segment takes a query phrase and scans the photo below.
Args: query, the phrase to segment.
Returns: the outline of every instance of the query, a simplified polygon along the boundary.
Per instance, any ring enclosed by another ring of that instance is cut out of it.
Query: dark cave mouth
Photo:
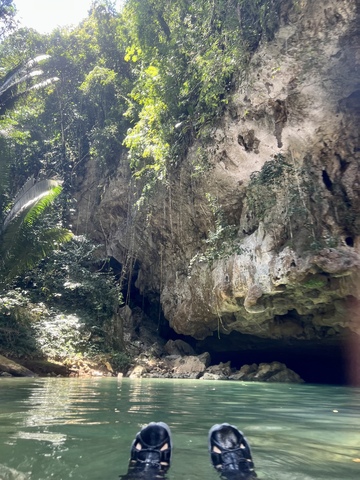
[[[159,336],[164,340],[170,340],[181,339],[188,343],[200,354],[207,351],[211,356],[211,364],[214,365],[230,361],[232,369],[240,369],[242,365],[256,363],[269,363],[276,361],[283,363],[289,368],[295,371],[306,383],[340,385],[347,385],[351,383],[349,371],[348,344],[348,333],[323,339],[307,340],[285,339],[267,339],[233,331],[228,335],[223,335],[219,338],[217,332],[202,341],[197,341],[193,337],[177,334],[169,325],[163,314],[158,297],[144,296],[139,294],[139,290],[134,285],[135,274],[130,286],[132,304],[140,307],[156,323]],[[360,365],[356,365],[358,370],[360,376]]]
[[[197,341],[191,337],[178,334],[171,329],[165,320],[166,325],[161,336],[166,340],[180,339],[190,344],[198,354],[209,351],[211,358],[211,364],[216,365],[221,362],[225,363],[230,361],[233,369],[239,369],[246,364],[270,363],[276,361],[283,363],[298,374],[307,383],[337,385],[348,385],[350,382],[348,368],[349,360],[347,355],[348,347],[347,335],[320,340],[270,339],[262,338],[233,331],[230,335],[223,335],[219,338],[217,332],[202,341]]]
[[[212,363],[216,364],[230,361],[232,368],[240,369],[242,365],[256,363],[269,363],[276,361],[283,363],[289,368],[296,372],[307,383],[323,384],[344,385],[348,383],[346,363],[341,351],[335,348],[331,351],[321,352],[309,349],[302,351],[297,349],[293,351],[285,348],[277,348],[276,350],[272,349],[263,349],[248,351],[211,352]]]
[[[298,374],[306,383],[340,385],[349,385],[349,378],[347,350],[347,336],[336,337],[320,340],[288,340],[266,339],[233,332],[229,335],[219,338],[214,336],[197,343],[197,350],[201,351],[209,351],[213,364],[230,361],[232,368],[240,369],[242,365],[256,363],[269,363],[276,361],[283,363]]]

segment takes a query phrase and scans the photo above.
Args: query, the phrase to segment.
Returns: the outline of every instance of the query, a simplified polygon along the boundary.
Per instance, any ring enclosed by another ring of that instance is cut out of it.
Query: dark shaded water
[[[217,475],[210,466],[207,450],[207,433],[212,424],[227,421],[242,429],[252,446],[256,469],[261,479],[292,480],[358,480],[360,476],[360,389],[328,386],[168,380],[67,379],[12,379],[0,379],[0,478],[41,480],[54,479],[96,480],[105,479],[114,480],[126,472],[131,441],[140,427],[151,421],[166,421],[171,428],[175,445],[172,466],[168,476],[170,480],[191,480],[218,479]],[[15,474],[7,476],[5,465],[26,475]]]

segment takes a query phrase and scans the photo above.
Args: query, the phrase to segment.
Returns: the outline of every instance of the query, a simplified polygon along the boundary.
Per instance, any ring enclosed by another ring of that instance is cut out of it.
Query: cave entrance
[[[306,351],[298,349],[280,348],[274,349],[262,349],[254,351],[212,353],[211,357],[214,364],[221,362],[231,361],[231,367],[240,369],[242,365],[256,363],[270,363],[274,361],[278,361],[284,363],[289,368],[293,370],[297,373],[308,383],[337,384],[347,384],[346,363],[343,357],[341,349],[333,348],[321,351],[317,348],[307,348]]]
[[[266,339],[233,331],[228,335],[222,335],[219,339],[217,332],[202,341],[197,341],[191,337],[177,334],[169,325],[163,314],[160,302],[159,294],[155,292],[142,295],[135,286],[139,265],[135,262],[131,278],[126,278],[123,287],[123,293],[131,308],[138,306],[155,323],[159,337],[165,340],[171,340],[181,339],[190,344],[199,354],[206,351],[210,353],[213,365],[230,361],[232,368],[240,369],[242,365],[247,364],[280,361],[297,373],[308,383],[345,385],[349,383],[349,376],[346,349],[348,345],[345,335],[334,336],[329,338],[312,340],[296,340]],[[120,275],[122,266],[112,258],[112,267],[116,274]],[[360,379],[360,364],[357,365]]]
[[[279,361],[300,375],[307,383],[330,384],[344,385],[348,383],[349,377],[347,369],[346,346],[346,336],[340,336],[327,339],[311,341],[303,340],[280,340],[259,338],[251,335],[245,335],[233,331],[230,335],[219,338],[215,335],[198,343],[197,347],[201,352],[206,351],[210,353],[213,364],[231,361],[231,366],[238,369],[245,364],[257,363]]]

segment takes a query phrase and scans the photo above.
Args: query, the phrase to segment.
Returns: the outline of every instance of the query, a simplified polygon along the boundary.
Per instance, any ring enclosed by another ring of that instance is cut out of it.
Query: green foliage
[[[42,218],[46,210],[48,210],[61,191],[61,186],[56,181],[45,181],[37,183],[29,181],[17,195],[12,208],[0,226],[0,287],[4,288],[9,283],[18,275],[33,267],[37,262],[47,255],[61,243],[68,241],[72,235],[70,231],[57,225],[44,225]]]
[[[0,265],[0,288],[4,290],[18,276],[24,274],[61,244],[70,240],[72,236],[71,231],[59,227],[49,228],[40,227],[36,225],[29,226],[15,221],[11,228],[7,229],[6,233],[1,237],[1,247],[0,251],[2,255]]]
[[[19,280],[17,289],[5,292],[0,297],[0,339],[2,352],[12,352],[15,356],[24,355],[39,355],[59,360],[80,354],[90,358],[99,355],[104,355],[108,358],[114,358],[114,365],[125,365],[128,361],[126,354],[112,349],[113,339],[107,334],[107,325],[111,323],[114,313],[122,299],[118,283],[107,266],[107,262],[99,260],[96,247],[83,237],[74,237],[69,243],[54,251],[34,269]]]
[[[0,0],[0,41],[3,37],[3,36],[13,30],[16,25],[15,19],[14,19],[16,12],[16,8],[12,0]]]
[[[26,176],[42,174],[55,173],[64,180],[64,208],[72,208],[71,189],[74,185],[77,174],[82,174],[86,161],[93,158],[104,166],[115,165],[123,148],[122,143],[129,122],[123,115],[127,107],[127,94],[131,84],[131,76],[127,65],[124,60],[125,50],[117,32],[120,20],[117,14],[111,7],[111,2],[95,2],[88,18],[73,30],[58,29],[49,35],[34,38],[34,32],[26,30],[11,36],[0,47],[0,57],[13,57],[14,61],[10,67],[17,64],[17,52],[28,48],[30,43],[32,51],[46,51],[51,57],[46,64],[46,72],[59,78],[57,84],[37,93],[36,102],[32,103],[29,96],[22,104],[18,102],[10,117],[18,132],[29,132],[25,143],[13,146],[14,156],[22,158],[22,165],[14,165],[17,174]],[[65,212],[65,216],[69,217],[69,212]]]
[[[185,153],[192,139],[206,135],[206,127],[222,114],[238,78],[247,65],[252,53],[262,39],[272,39],[279,24],[280,0],[199,0],[195,2],[180,0],[128,0],[124,10],[125,29],[130,40],[125,58],[132,66],[136,80],[131,95],[133,101],[127,113],[134,123],[125,140],[125,145],[130,149],[130,162],[136,176],[146,175],[145,184],[154,183],[153,178],[164,181],[169,164],[176,164]]]
[[[33,328],[38,348],[46,357],[58,360],[62,360],[73,356],[85,348],[88,335],[84,328],[84,325],[76,314],[62,314],[54,315],[47,317],[43,317],[37,322],[33,323]]]
[[[13,201],[13,205],[11,209],[7,214],[1,229],[1,233],[7,230],[8,226],[18,217],[25,216],[23,222],[30,226],[57,197],[62,192],[61,182],[54,180],[44,180],[36,183],[34,178],[30,178],[17,194]]]
[[[17,289],[7,291],[5,295],[0,295],[0,344],[2,354],[19,357],[33,353],[36,349],[36,343],[30,326],[31,322],[31,318],[30,309],[26,309],[28,302],[27,292]]]
[[[64,179],[64,218],[68,220],[72,206],[71,190],[76,184],[75,177],[82,174],[86,160],[93,158],[104,167],[112,167],[119,158],[124,146],[128,148],[130,165],[136,177],[141,179],[141,186],[145,197],[158,180],[165,183],[170,166],[179,164],[193,139],[209,135],[207,127],[219,118],[226,107],[230,95],[246,68],[252,53],[261,41],[271,39],[278,27],[280,14],[280,0],[201,0],[194,2],[187,0],[128,0],[120,15],[116,11],[112,1],[104,0],[94,2],[88,18],[73,30],[57,29],[51,35],[43,36],[24,29],[9,37],[0,47],[0,58],[6,60],[8,70],[24,61],[23,53],[44,51],[52,57],[46,64],[45,72],[57,77],[59,82],[38,93],[33,104],[29,95],[23,103],[19,102],[7,121],[9,134],[16,142],[10,142],[14,157],[23,159],[21,164],[14,163],[15,178],[21,176],[20,183],[33,174],[53,172]]]
[[[118,19],[110,1],[94,2],[90,16],[75,31],[57,30],[48,36],[40,36],[31,30],[23,29],[16,32],[0,44],[0,58],[7,71],[0,82],[0,107],[4,114],[0,121],[3,134],[0,156],[0,171],[7,174],[1,178],[0,199],[1,213],[4,219],[4,212],[11,203],[11,199],[19,187],[31,176],[40,177],[56,176],[64,180],[60,211],[63,217],[57,216],[48,229],[43,223],[43,232],[38,226],[34,235],[29,234],[32,224],[39,213],[45,209],[45,198],[36,204],[26,217],[24,222],[14,221],[3,240],[3,254],[7,244],[12,250],[4,255],[16,268],[7,269],[3,260],[3,270],[18,274],[21,262],[13,262],[16,254],[23,263],[23,267],[27,268],[39,259],[39,255],[48,252],[50,245],[70,238],[67,229],[59,229],[57,239],[55,233],[61,222],[70,224],[70,211],[73,205],[71,190],[76,175],[83,167],[86,159],[93,155],[105,164],[112,162],[122,147],[121,130],[124,123],[123,116],[125,100],[121,96],[121,92],[126,93],[126,80],[120,71],[125,62],[123,58],[126,50],[119,52],[117,29]],[[38,246],[38,254],[21,255],[22,250],[13,248],[11,237],[21,224],[22,231],[17,236],[22,249],[28,236],[28,245],[33,247],[41,238],[43,243]],[[47,51],[46,62],[37,56],[38,51]],[[41,73],[46,79],[45,83],[35,81]],[[37,59],[28,62],[29,52]],[[47,198],[58,193],[54,189]],[[42,62],[41,71],[36,65]],[[57,79],[56,86],[52,80]]]
[[[285,157],[279,154],[273,160],[265,162],[260,172],[252,172],[246,194],[247,206],[251,212],[252,216],[262,221],[266,218],[268,213],[277,203],[277,199],[282,192],[284,185],[292,182],[294,173],[294,167],[286,161]]]
[[[33,304],[46,303],[55,305],[42,313],[40,320],[30,316],[25,328],[24,349],[40,350],[48,355],[57,351],[57,343],[64,336],[64,342],[58,346],[63,353],[81,350],[87,354],[106,351],[119,364],[125,364],[127,359],[111,349],[113,344],[106,329],[121,299],[120,292],[105,264],[96,266],[93,255],[95,246],[89,246],[85,240],[76,239],[65,248],[60,248],[60,243],[70,238],[69,231],[61,226],[70,224],[74,204],[72,195],[87,161],[93,159],[106,168],[114,168],[124,148],[122,144],[129,122],[124,116],[131,100],[127,96],[133,85],[133,73],[124,58],[126,48],[122,17],[118,15],[111,1],[103,0],[94,2],[88,18],[73,30],[57,29],[51,35],[42,36],[28,29],[20,29],[0,43],[0,61],[5,70],[0,71],[0,87],[0,102],[3,115],[0,119],[0,189],[1,225],[10,209],[19,188],[29,177],[42,178],[63,178],[62,193],[54,205],[49,203],[50,198],[58,195],[60,189],[55,188],[29,209],[17,212],[3,231],[1,242],[1,261],[2,287],[8,287],[12,279],[48,254],[48,258],[25,276],[17,279],[22,288],[29,291],[22,314]],[[56,83],[39,84],[40,89],[32,88],[37,84],[30,79],[39,78],[26,59],[37,56],[40,51],[52,56],[41,67],[45,78],[59,78]],[[21,325],[13,307],[7,318],[18,333]],[[25,77],[16,74],[26,66]],[[34,337],[39,338],[38,344],[31,343]],[[80,322],[74,321],[77,314]]]
[[[244,251],[241,245],[238,235],[239,226],[235,225],[229,225],[226,220],[226,216],[223,208],[219,204],[217,198],[207,193],[206,197],[212,211],[214,219],[214,229],[209,231],[205,243],[206,247],[202,253],[197,253],[191,260],[189,266],[189,272],[191,275],[191,271],[194,264],[198,262],[207,262],[211,265],[215,260],[227,257],[234,254],[240,254]]]
[[[131,359],[127,353],[123,352],[110,351],[108,355],[109,360],[114,370],[118,372],[125,372],[129,367],[131,363]]]
[[[251,175],[251,179],[246,191],[246,203],[248,224],[247,231],[255,230],[261,221],[266,231],[272,229],[274,225],[283,224],[285,228],[281,240],[281,245],[288,244],[300,251],[305,250],[317,251],[325,247],[336,247],[339,243],[339,239],[333,237],[330,233],[326,236],[319,223],[314,221],[316,214],[313,210],[314,206],[322,202],[322,198],[318,198],[316,202],[312,201],[315,197],[321,195],[316,184],[316,180],[312,176],[311,171],[307,165],[300,165],[292,158],[287,158],[279,154],[273,160],[265,162],[260,172],[255,172]]]
[[[0,167],[2,175],[0,182],[0,203],[1,211],[0,236],[0,287],[4,287],[8,283],[17,275],[32,267],[59,243],[68,240],[71,235],[69,231],[58,226],[50,228],[46,228],[36,231],[35,226],[39,218],[60,193],[61,189],[59,182],[48,180],[36,183],[32,180],[27,182],[12,201],[13,205],[8,213],[5,196],[10,184],[9,178],[10,172],[9,166],[12,160],[7,144],[7,134],[6,130],[2,132],[0,146],[5,147],[0,153]],[[0,81],[0,114],[3,114],[14,108],[16,101],[33,90],[37,90],[58,81],[56,77],[51,77],[41,81],[34,82],[34,78],[41,76],[44,72],[37,67],[49,57],[46,55],[41,55],[13,68]]]
[[[101,326],[105,320],[112,316],[116,307],[121,301],[121,293],[118,286],[115,282],[113,276],[107,267],[107,262],[103,259],[99,267],[95,266],[96,252],[99,247],[95,247],[90,241],[83,237],[74,237],[70,242],[55,251],[25,278],[27,288],[32,285],[36,286],[31,292],[31,298],[35,301],[46,301],[67,308],[74,308],[78,311],[82,311],[91,318],[92,326]]]
[[[47,78],[44,80],[38,80],[38,77],[42,76],[44,72],[39,67],[39,65],[50,57],[47,55],[39,55],[23,64],[17,65],[13,68],[1,79],[0,88],[0,115],[3,115],[5,112],[13,107],[17,99],[27,94],[32,90],[43,88],[57,81],[58,77]]]
[[[303,286],[310,290],[315,289],[317,289],[322,290],[327,283],[327,279],[325,278],[321,278],[317,277],[311,278],[311,277],[303,283]]]

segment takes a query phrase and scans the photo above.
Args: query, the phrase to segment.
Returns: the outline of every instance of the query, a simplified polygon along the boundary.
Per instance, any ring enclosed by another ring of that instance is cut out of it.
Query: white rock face
[[[360,56],[357,8],[354,0],[302,0],[284,23],[273,41],[262,45],[254,55],[224,116],[213,129],[207,143],[194,142],[183,162],[169,174],[168,185],[157,187],[145,212],[130,207],[135,189],[124,161],[115,177],[105,180],[100,196],[96,171],[89,170],[80,200],[79,230],[85,226],[105,245],[106,252],[129,268],[137,259],[139,270],[136,285],[144,295],[159,295],[165,316],[176,331],[202,339],[216,331],[228,333],[234,330],[270,338],[318,339],[341,333],[346,326],[360,335],[359,309],[360,293],[360,176],[359,172]]]

